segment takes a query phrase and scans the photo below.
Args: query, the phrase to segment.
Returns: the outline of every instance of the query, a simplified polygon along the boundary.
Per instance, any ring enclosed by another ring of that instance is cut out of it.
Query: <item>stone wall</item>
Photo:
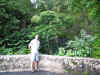
[[[99,72],[100,74],[100,59],[86,58],[71,57],[61,56],[44,55],[40,55],[39,57],[40,59],[39,64],[40,70],[52,71],[57,72],[63,72],[67,70],[80,71],[92,71]],[[0,55],[0,72],[8,72],[23,71],[31,71],[31,64],[30,55]]]

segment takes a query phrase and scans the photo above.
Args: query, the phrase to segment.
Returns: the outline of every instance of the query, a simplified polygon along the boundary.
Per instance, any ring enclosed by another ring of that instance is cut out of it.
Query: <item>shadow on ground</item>
[[[100,75],[100,74],[99,74],[95,72],[91,73],[93,72],[89,73],[83,73],[75,72],[77,73],[73,72],[67,72],[61,73],[51,72],[45,71],[33,72],[28,71],[26,72],[0,72],[0,75]]]

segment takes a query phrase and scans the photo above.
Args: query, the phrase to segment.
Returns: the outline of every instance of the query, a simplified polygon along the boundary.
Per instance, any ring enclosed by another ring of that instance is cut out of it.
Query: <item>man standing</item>
[[[38,64],[39,59],[38,57],[39,53],[38,50],[40,45],[40,41],[38,40],[39,36],[38,33],[35,37],[35,39],[34,39],[30,42],[28,46],[31,51],[31,57],[32,63],[31,68],[32,66],[32,72],[36,71],[35,70],[39,71]]]

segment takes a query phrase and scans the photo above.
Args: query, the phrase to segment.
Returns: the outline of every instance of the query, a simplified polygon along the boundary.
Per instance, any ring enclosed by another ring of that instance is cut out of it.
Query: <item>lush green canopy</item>
[[[29,1],[31,0],[0,0],[0,54],[25,54],[29,53],[27,46],[31,39],[32,40],[37,32],[40,36],[40,39],[41,43],[40,52],[50,54],[59,54],[58,50],[64,50],[59,47],[63,47],[67,53],[69,49],[70,51],[71,45],[67,50],[66,47],[68,44],[69,39],[70,40],[73,40],[75,36],[80,37],[80,30],[83,29],[87,32],[85,33],[88,34],[94,37],[96,36],[97,38],[93,44],[90,48],[94,51],[93,56],[95,57],[99,57],[100,55],[100,54],[97,54],[96,56],[96,52],[100,52],[100,48],[98,48],[100,45],[99,43],[98,43],[100,39],[97,37],[100,37],[100,1],[98,0],[36,0],[36,4],[33,4]],[[80,43],[84,43],[82,42],[80,41]],[[37,4],[37,9],[36,7]],[[82,38],[78,39],[79,40]],[[67,45],[66,43],[67,41]]]

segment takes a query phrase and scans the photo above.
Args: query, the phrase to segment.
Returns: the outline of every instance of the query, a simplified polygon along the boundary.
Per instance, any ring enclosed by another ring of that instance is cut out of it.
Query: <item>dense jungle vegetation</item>
[[[0,53],[1,55],[5,55],[10,54],[8,55],[17,54],[27,54],[30,52],[27,46],[29,42],[33,39],[36,34],[39,34],[40,36],[39,41],[40,39],[41,44],[40,49],[39,48],[40,53],[57,55],[64,56],[62,55],[71,56],[90,57],[96,58],[100,58],[100,1],[98,0],[33,0],[33,4],[30,0],[0,0]]]

